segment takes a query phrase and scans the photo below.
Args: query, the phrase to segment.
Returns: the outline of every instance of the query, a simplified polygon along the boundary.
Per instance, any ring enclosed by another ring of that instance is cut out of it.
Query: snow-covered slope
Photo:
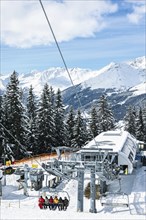
[[[130,64],[126,63],[122,63],[118,64],[112,63],[102,69],[98,71],[94,71],[94,73],[90,79],[86,80],[79,85],[76,86],[76,89],[72,87],[66,89],[63,93],[64,103],[67,106],[74,105],[74,109],[78,109],[80,106],[76,97],[76,90],[79,95],[83,110],[90,111],[92,105],[98,104],[99,99],[103,94],[106,95],[109,102],[111,106],[116,119],[121,121],[125,115],[127,107],[128,105],[135,106],[139,106],[144,107],[146,100],[146,74],[145,61],[145,57],[141,58],[137,58],[135,61],[131,61]]]
[[[63,90],[66,88],[71,86],[71,83],[68,74],[64,68],[59,68],[59,67],[57,68],[51,68],[42,72],[34,71],[27,75],[21,75],[19,79],[20,79],[20,83],[23,88],[25,87],[29,87],[32,83],[32,85],[36,91],[42,90],[43,86],[47,83],[55,89],[55,90],[59,88],[62,90]],[[82,77],[80,76],[84,76],[85,79],[88,79],[90,76],[89,71],[87,70],[76,68],[77,69],[69,69],[69,71],[72,77],[75,84],[77,84],[81,82],[82,81]]]
[[[110,88],[114,88],[118,90],[124,90],[132,87],[138,85],[136,84],[144,83],[146,78],[146,68],[145,57],[141,57],[136,59],[135,60],[128,63],[111,63],[107,66],[98,71],[95,71],[94,76],[95,77],[90,78],[90,79],[83,82],[82,85],[83,89],[86,85],[87,88],[87,85],[91,87],[91,89],[103,88],[106,89]]]
[[[135,96],[139,95],[144,94],[146,95],[146,82],[139,84],[131,88],[130,91],[132,91],[133,94],[131,95]]]
[[[69,70],[72,80],[75,85],[82,83],[83,88],[87,87],[91,87],[91,89],[103,88],[107,89],[108,88],[114,88],[117,90],[124,90],[135,86],[145,81],[145,72],[146,70],[145,57],[139,57],[132,61],[123,63],[111,63],[100,70],[94,71],[87,69],[73,68]],[[51,68],[42,72],[37,71],[33,71],[28,74],[19,74],[20,87],[25,88],[29,88],[32,84],[34,91],[38,96],[41,92],[44,84],[48,83],[48,85],[53,87],[55,90],[59,88],[63,90],[73,85],[72,84],[67,72],[64,68],[58,68]],[[0,81],[0,90],[4,90],[9,79],[9,75],[2,75]]]
[[[132,67],[126,64],[119,64],[113,63],[109,65],[106,71],[105,72],[105,68],[99,71],[98,75],[97,76],[93,78],[88,80],[88,81],[89,82],[85,81],[86,85],[88,84],[92,89],[103,88],[113,88],[121,90],[124,90],[134,86],[142,82],[143,82],[142,72],[132,68]]]
[[[146,59],[144,55],[143,57],[139,57],[132,61],[127,62],[127,64],[128,64],[135,68],[136,69],[142,69],[142,70],[146,69]]]

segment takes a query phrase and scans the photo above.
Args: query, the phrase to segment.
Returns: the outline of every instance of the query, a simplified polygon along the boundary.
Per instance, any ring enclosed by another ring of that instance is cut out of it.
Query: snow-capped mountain
[[[128,64],[135,68],[136,69],[144,69],[142,70],[146,69],[146,60],[144,55],[143,57],[139,57],[132,61],[127,62],[127,64]]]
[[[136,105],[142,105],[146,97],[146,60],[144,56],[137,58],[134,60],[121,63],[113,63],[113,62],[99,70],[94,71],[89,69],[85,69],[75,68],[69,69],[70,77],[71,75],[72,83],[65,68],[51,68],[42,72],[37,71],[33,71],[28,74],[19,74],[18,76],[20,83],[20,85],[26,92],[31,85],[33,86],[35,94],[38,96],[41,94],[44,84],[48,83],[48,85],[53,87],[54,90],[61,89],[63,94],[64,102],[66,106],[73,105],[75,109],[79,107],[78,99],[75,97],[77,92],[80,96],[81,102],[84,109],[88,110],[92,104],[96,102],[103,93],[107,95],[110,102],[114,110],[118,114],[117,117],[120,118],[122,117],[126,108],[129,104]],[[0,81],[0,90],[4,91],[9,80],[9,75],[2,75]],[[73,84],[77,86],[75,88]]]
[[[112,63],[98,71],[95,72],[95,76],[83,82],[82,85],[83,87],[87,85],[91,87],[92,89],[103,88],[107,89],[110,88],[114,88],[118,90],[123,90],[127,89],[136,85],[144,82],[145,80],[145,72],[144,65],[138,68],[138,67],[131,65],[133,64],[121,63]],[[137,64],[138,66],[137,62],[135,65]]]
[[[19,74],[18,76],[18,80],[19,78],[21,88],[25,89],[30,87],[31,84],[34,89],[34,92],[39,96],[45,84],[48,83],[48,85],[53,87],[54,90],[57,90],[59,87],[62,91],[63,90],[71,86],[72,86],[72,84],[69,77],[67,72],[65,68],[61,68],[60,67],[56,68],[51,68],[47,70],[40,72],[36,70],[35,70],[28,74]],[[85,80],[89,79],[91,76],[91,70],[76,68],[71,68],[73,69],[69,69],[70,74],[74,84],[78,84]],[[9,80],[9,75],[2,75],[1,78],[0,82],[0,86],[1,90],[4,90]]]
[[[92,89],[103,88],[114,88],[119,90],[127,89],[137,85],[145,81],[145,69],[146,71],[145,57],[141,57],[131,61],[123,63],[111,63],[103,68],[99,70],[95,71],[88,69],[73,68],[68,70],[72,79],[74,85],[82,83],[83,88],[87,87],[91,87]],[[40,72],[35,70],[28,74],[19,74],[18,78],[19,78],[21,88],[29,88],[32,84],[34,91],[38,96],[41,92],[44,84],[48,83],[48,85],[52,86],[55,90],[59,88],[63,90],[73,85],[66,70],[63,68],[57,67],[59,68],[51,68],[47,70]],[[1,75],[0,86],[1,90],[4,90],[7,83],[9,79],[9,75]]]
[[[91,108],[92,105],[97,103],[99,99],[102,94],[106,94],[107,98],[110,103],[114,113],[116,120],[122,119],[125,114],[126,110],[129,105],[136,106],[140,106],[144,107],[146,102],[146,66],[145,57],[141,57],[134,60],[134,61],[117,64],[116,63],[112,63],[98,71],[94,71],[91,78],[83,82],[76,86],[76,90],[73,86],[63,91],[64,103],[69,106],[73,105],[75,109],[79,108],[79,107],[87,111]],[[76,92],[80,98],[80,103],[81,101],[82,106],[80,106],[76,97]]]

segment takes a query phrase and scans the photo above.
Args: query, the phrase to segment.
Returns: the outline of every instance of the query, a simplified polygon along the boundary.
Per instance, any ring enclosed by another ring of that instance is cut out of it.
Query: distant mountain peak
[[[128,64],[137,69],[146,69],[146,57],[144,56],[140,57],[139,57],[135,59],[132,61],[127,62],[127,64]]]
[[[118,90],[125,88],[127,89],[137,85],[144,82],[146,65],[145,56],[139,57],[131,61],[120,63],[111,62],[111,63],[99,70],[94,71],[89,69],[74,68],[70,68],[69,71],[71,77],[74,85],[80,84],[84,87],[89,87],[92,89],[103,88],[107,89],[108,88],[114,88]],[[62,90],[66,89],[72,85],[69,75],[64,67],[52,67],[46,70],[40,71],[34,70],[27,74],[19,74],[18,77],[20,82],[20,86],[25,89],[30,87],[31,84],[34,89],[34,92],[39,96],[43,88],[44,84],[48,83],[48,85],[53,87],[55,91],[59,88]],[[1,89],[4,90],[7,84],[9,79],[9,75],[7,76],[5,75],[0,79]]]
[[[78,68],[69,68],[69,72],[75,87],[73,87],[72,83],[65,68],[59,67],[53,67],[43,71],[34,70],[27,74],[19,74],[18,77],[20,83],[20,87],[23,89],[24,93],[25,100],[26,100],[28,89],[32,85],[34,93],[38,98],[41,95],[43,88],[46,83],[50,86],[52,86],[55,91],[59,88],[62,91],[63,99],[66,109],[71,105],[76,109],[80,106],[76,97],[76,90],[80,97],[83,108],[88,111],[93,104],[97,103],[99,98],[102,94],[106,94],[108,98],[113,109],[115,115],[118,119],[122,119],[125,114],[128,105],[137,106],[143,106],[145,101],[145,79],[146,63],[144,55],[143,57],[139,57],[131,61],[118,63],[112,62],[106,66],[101,69],[97,70],[84,69]],[[10,75],[2,75],[0,79],[0,87],[1,91],[5,91],[7,85],[9,81]]]

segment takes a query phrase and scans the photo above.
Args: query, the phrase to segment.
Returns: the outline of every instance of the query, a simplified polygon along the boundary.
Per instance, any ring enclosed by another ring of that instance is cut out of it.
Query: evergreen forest
[[[8,159],[13,160],[18,160],[27,157],[31,154],[32,156],[52,152],[52,149],[59,146],[65,146],[79,149],[99,134],[105,131],[117,129],[117,122],[113,114],[112,109],[105,95],[102,95],[98,101],[98,105],[93,105],[87,115],[78,108],[76,112],[73,107],[72,105],[67,112],[63,102],[62,95],[60,89],[55,92],[53,88],[47,84],[45,84],[39,98],[35,96],[31,85],[29,89],[26,100],[24,102],[24,93],[19,84],[18,75],[15,70],[10,77],[10,80],[7,86],[4,94],[0,96],[0,159],[5,154]],[[124,128],[139,140],[146,142],[146,109],[138,107],[128,106],[126,114],[123,119],[124,123]]]

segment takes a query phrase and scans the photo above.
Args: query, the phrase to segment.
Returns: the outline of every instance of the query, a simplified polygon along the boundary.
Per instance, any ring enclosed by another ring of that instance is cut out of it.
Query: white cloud
[[[99,1],[66,1],[68,0],[60,2],[54,1],[42,1],[48,16],[57,39],[60,42],[64,41],[68,41],[77,37],[87,37],[94,36],[95,33],[102,30],[107,24],[105,19],[105,15],[116,12],[118,9],[118,5],[114,4],[107,0]],[[40,5],[38,1],[1,1],[1,35],[2,43],[10,46],[21,47],[30,47],[36,45],[45,45],[54,42],[53,38],[46,21],[42,10]]]
[[[125,0],[125,2],[130,3],[137,5],[139,5],[144,4],[145,0]]]
[[[138,0],[140,1],[136,0],[137,1],[133,0],[126,0],[127,3],[131,3],[132,5],[133,12],[132,13],[128,13],[127,18],[128,16],[128,18],[131,23],[138,24],[145,15],[146,11],[146,5],[145,0]]]

